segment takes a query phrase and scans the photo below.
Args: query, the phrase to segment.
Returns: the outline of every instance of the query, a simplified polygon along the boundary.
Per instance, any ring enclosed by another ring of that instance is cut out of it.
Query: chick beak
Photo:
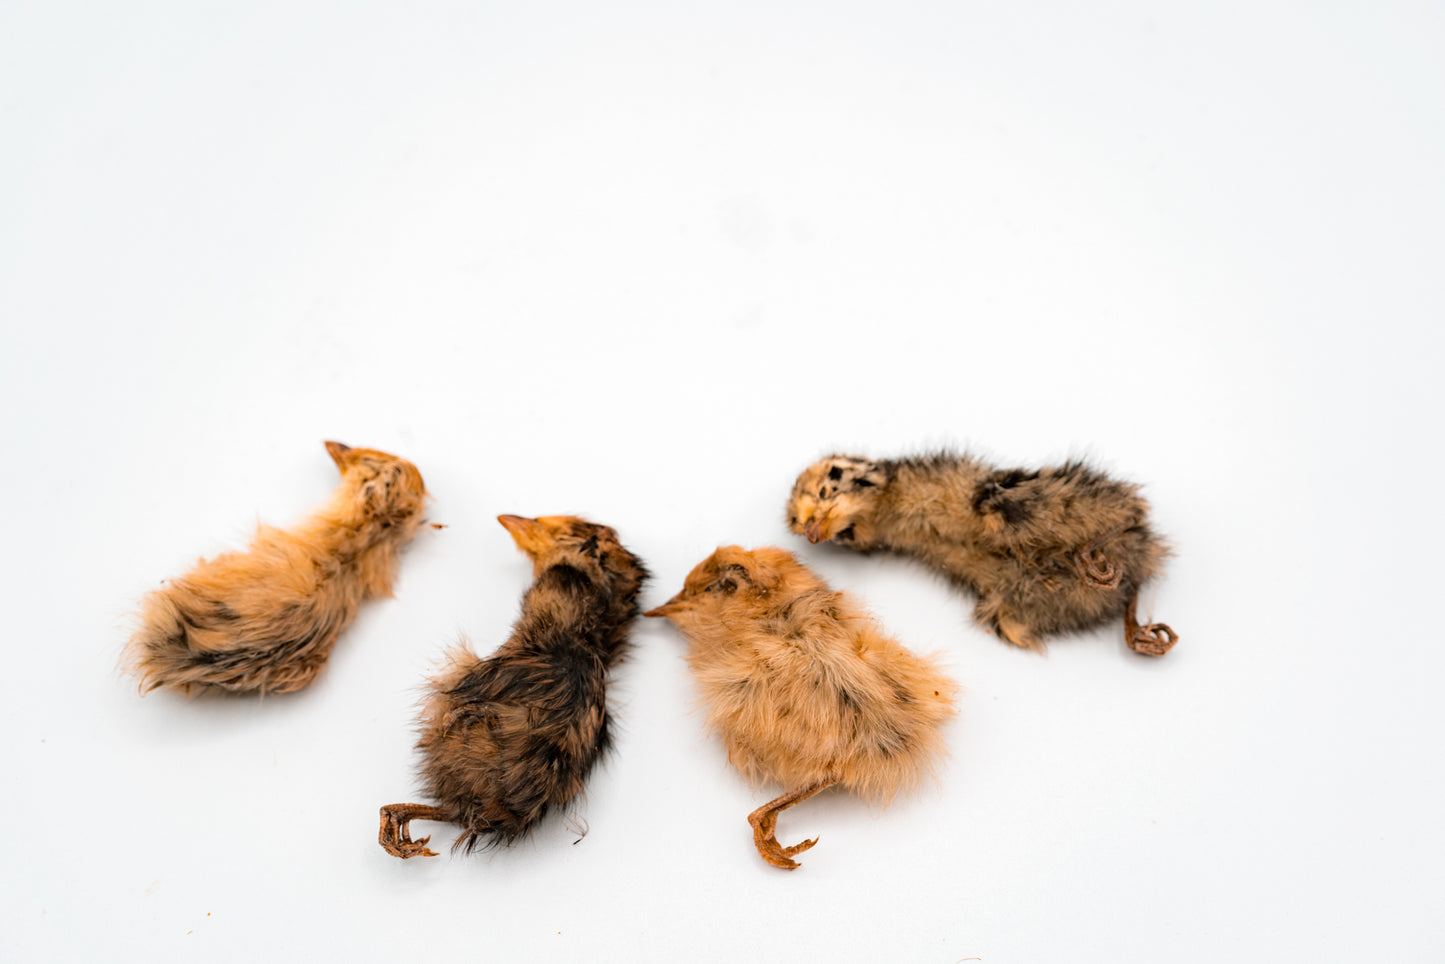
[[[681,592],[667,602],[651,610],[644,612],[642,616],[651,618],[668,617],[680,611],[684,608],[683,598]]]
[[[821,537],[820,531],[821,527],[819,519],[815,518],[808,522],[804,530],[804,534],[810,543],[815,544],[819,542]]]
[[[508,514],[497,516],[498,521],[508,530],[518,548],[530,556],[534,556],[552,542],[545,526],[537,520]]]
[[[344,471],[345,467],[343,459],[346,453],[351,451],[351,447],[343,443],[329,440],[324,442],[325,447],[331,457],[339,469]]]

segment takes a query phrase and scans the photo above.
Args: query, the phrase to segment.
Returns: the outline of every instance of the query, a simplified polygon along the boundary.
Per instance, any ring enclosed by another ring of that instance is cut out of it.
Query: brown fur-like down
[[[145,691],[165,687],[187,692],[194,688],[239,692],[282,693],[304,688],[318,675],[341,632],[352,622],[362,599],[390,596],[400,548],[412,539],[422,521],[426,492],[421,475],[411,463],[386,453],[329,442],[325,443],[343,478],[326,506],[293,530],[260,526],[249,549],[200,561],[191,571],[149,594],[141,603],[140,626],[129,641],[123,660]]]
[[[1160,573],[1169,547],[1148,525],[1149,506],[1133,484],[1116,480],[1078,461],[1037,470],[996,469],[970,456],[947,454],[879,461],[833,454],[801,472],[786,507],[788,528],[814,542],[827,541],[859,551],[886,550],[917,558],[977,595],[974,617],[1007,641],[1026,648],[1041,649],[1045,636],[1088,629],[1124,616],[1126,643],[1137,652],[1162,656],[1178,639],[1165,624],[1139,625],[1133,620],[1139,587]]]
[[[494,655],[482,660],[463,647],[452,653],[445,669],[433,679],[421,715],[420,768],[432,805],[398,804],[382,807],[379,842],[388,853],[401,858],[437,855],[426,847],[430,838],[410,839],[409,820],[424,819],[455,823],[465,828],[453,846],[470,851],[485,839],[486,845],[508,844],[528,834],[551,808],[566,806],[578,796],[595,764],[612,744],[606,696],[607,673],[625,654],[630,626],[638,611],[637,596],[648,573],[640,560],[621,545],[614,529],[566,515],[531,519],[503,515],[499,519],[535,564],[534,583],[522,599],[522,612],[509,638]]]
[[[687,658],[707,708],[707,726],[723,738],[730,761],[750,780],[773,779],[791,790],[752,814],[755,844],[766,861],[787,870],[799,866],[791,857],[811,847],[816,839],[783,849],[774,834],[778,812],[835,783],[878,803],[916,787],[946,753],[938,726],[952,714],[957,685],[930,660],[917,656],[884,633],[850,596],[834,591],[786,551],[771,547],[748,551],[734,546],[720,548],[691,571],[680,594],[645,615],[669,618],[691,643]]]

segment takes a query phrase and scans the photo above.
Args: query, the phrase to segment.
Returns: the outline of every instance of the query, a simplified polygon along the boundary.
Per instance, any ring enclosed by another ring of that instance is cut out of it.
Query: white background
[[[0,955],[10,960],[280,959],[1106,961],[1440,960],[1445,951],[1441,752],[1441,324],[1445,298],[1445,17],[1437,4],[1051,4],[962,3],[91,4],[13,0],[0,7],[0,265],[6,671],[0,681],[8,835],[0,871]],[[647,620],[614,684],[620,743],[577,814],[590,830],[578,844],[561,817],[505,853],[397,862],[375,845],[379,805],[418,799],[410,728],[423,675],[462,631],[485,653],[505,638],[531,571],[493,516],[579,512],[614,526],[656,573],[643,602],[660,603],[717,544],[781,544],[857,595],[909,646],[941,653],[965,688],[939,785],[881,811],[836,793],[787,812],[781,837],[822,836],[792,875],[762,864],[744,816],[780,788],[746,786],[702,733],[676,633]],[[1029,466],[1082,454],[1145,486],[1179,556],[1142,602],[1183,637],[1161,661],[1128,653],[1118,626],[1054,643],[1045,658],[1010,649],[969,622],[970,601],[911,563],[811,547],[782,528],[782,504],[797,470],[831,450],[886,456],[944,444]],[[201,556],[243,546],[257,520],[289,525],[321,503],[336,481],[323,438],[395,451],[417,462],[447,530],[423,532],[404,559],[396,599],[368,604],[311,690],[265,701],[140,696],[114,668],[138,598]]]

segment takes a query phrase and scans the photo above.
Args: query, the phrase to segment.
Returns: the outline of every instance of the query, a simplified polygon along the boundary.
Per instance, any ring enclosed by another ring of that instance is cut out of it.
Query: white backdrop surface
[[[1437,4],[1146,3],[96,4],[21,1],[0,5],[0,396],[3,407],[7,671],[0,679],[9,842],[0,869],[0,955],[9,960],[573,960],[1104,961],[1440,960],[1445,955],[1440,592],[1440,326],[1445,307],[1445,16]],[[793,875],[767,868],[753,851],[745,815],[779,789],[745,785],[702,732],[676,633],[646,620],[613,686],[620,740],[578,811],[582,840],[558,817],[511,851],[398,862],[376,846],[377,806],[417,797],[411,731],[420,681],[462,632],[484,653],[504,639],[531,573],[494,516],[580,513],[613,525],[656,574],[643,599],[654,606],[717,544],[781,544],[863,599],[906,644],[940,654],[965,688],[939,784],[883,810],[830,794],[786,813],[781,837],[822,836]],[[809,546],[783,529],[782,504],[796,471],[830,450],[889,455],[948,444],[1027,466],[1081,454],[1144,484],[1179,555],[1143,605],[1183,638],[1161,661],[1128,653],[1117,627],[1055,642],[1044,657],[1011,649],[969,622],[970,602],[914,564]],[[138,598],[200,557],[243,546],[257,521],[289,525],[323,501],[335,481],[322,439],[392,450],[417,462],[434,496],[434,521],[405,555],[395,599],[368,604],[311,690],[265,701],[140,696],[115,667]]]

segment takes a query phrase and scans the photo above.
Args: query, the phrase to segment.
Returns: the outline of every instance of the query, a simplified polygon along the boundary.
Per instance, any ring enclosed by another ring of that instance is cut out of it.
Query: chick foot
[[[1161,623],[1153,623],[1141,626],[1136,620],[1137,594],[1130,599],[1124,614],[1126,642],[1131,650],[1146,655],[1161,656],[1167,653],[1178,641],[1178,636],[1168,625]]]
[[[388,854],[404,859],[416,856],[437,856],[437,853],[427,848],[430,835],[413,842],[410,836],[409,822],[414,819],[449,821],[449,815],[439,808],[420,804],[394,804],[380,808],[379,843]]]
[[[806,786],[789,792],[762,806],[749,815],[749,821],[753,828],[755,846],[764,860],[773,866],[788,870],[795,869],[801,865],[791,858],[812,848],[819,838],[806,839],[789,847],[782,847],[776,838],[776,821],[781,811],[839,782],[838,777],[829,777]]]
[[[1104,547],[1119,537],[1125,530],[1125,526],[1120,526],[1074,551],[1072,558],[1077,572],[1083,584],[1102,590],[1112,590],[1117,588],[1122,581],[1123,569],[1104,552]]]

